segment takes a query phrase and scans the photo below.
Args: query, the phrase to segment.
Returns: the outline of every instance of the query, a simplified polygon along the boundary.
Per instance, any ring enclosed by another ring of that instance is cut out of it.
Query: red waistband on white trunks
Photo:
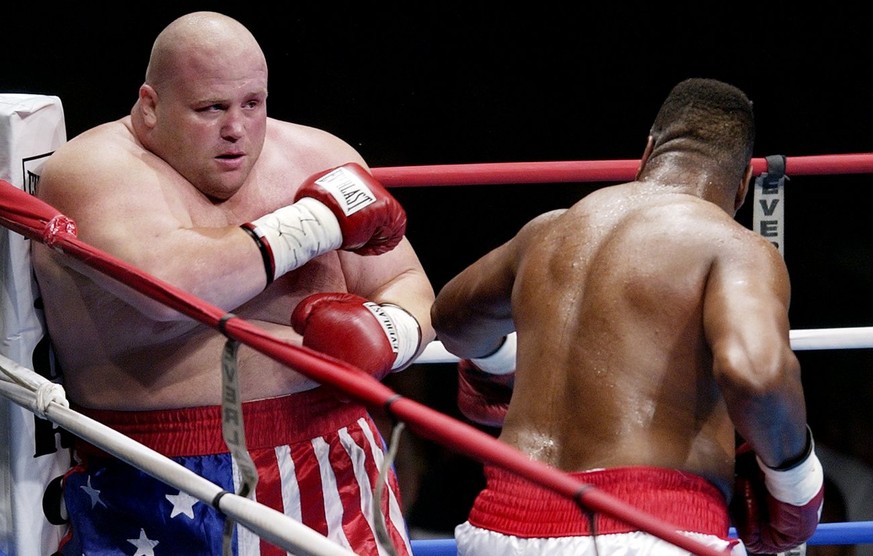
[[[585,536],[630,532],[638,529],[601,512],[595,515],[593,533],[589,515],[569,498],[534,484],[510,472],[491,466],[485,466],[487,486],[476,498],[468,519],[472,525],[510,535],[529,538],[544,537]],[[729,520],[726,502],[721,492],[710,482],[699,476],[670,469],[647,467],[622,467],[569,474],[573,477],[674,526],[680,531],[695,532],[728,538]]]
[[[320,387],[309,391],[243,403],[246,447],[251,450],[304,441],[339,429],[367,415],[366,409],[358,402],[342,402],[328,389]],[[203,406],[198,407],[162,410],[132,411],[101,410],[76,407],[77,411],[119,432],[168,457],[205,455],[229,452],[222,435],[221,406]],[[103,454],[99,449],[83,441],[78,441],[77,450],[82,454]]]

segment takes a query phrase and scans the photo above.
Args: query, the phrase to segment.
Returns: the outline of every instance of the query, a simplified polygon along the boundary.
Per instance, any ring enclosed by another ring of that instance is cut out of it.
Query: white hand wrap
[[[255,220],[246,228],[255,234],[267,247],[258,246],[271,255],[273,274],[267,276],[268,283],[280,276],[303,265],[317,256],[337,249],[341,246],[343,239],[337,218],[327,206],[315,199],[306,197],[299,200],[293,204],[279,209]]]
[[[388,321],[370,308],[379,320],[397,356],[391,370],[396,371],[408,363],[417,352],[421,341],[421,332],[419,323],[412,315],[403,309],[393,305],[378,305],[387,317]]]
[[[824,479],[822,466],[814,451],[813,441],[810,433],[809,441],[810,445],[809,452],[806,458],[789,469],[785,470],[779,470],[768,467],[757,457],[757,462],[765,476],[765,485],[768,491],[776,500],[799,507],[807,504],[817,495],[822,488]]]
[[[471,361],[481,370],[494,375],[504,375],[514,372],[516,367],[516,349],[517,345],[516,332],[513,332],[506,336],[504,343],[493,354],[480,358],[472,358]]]

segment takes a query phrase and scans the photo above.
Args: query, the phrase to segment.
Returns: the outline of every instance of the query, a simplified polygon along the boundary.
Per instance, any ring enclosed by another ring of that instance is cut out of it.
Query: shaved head
[[[255,38],[248,29],[235,19],[216,12],[202,11],[184,15],[171,22],[158,36],[154,42],[144,82],[158,89],[163,85],[191,72],[199,74],[219,64],[228,67],[234,67],[234,63],[242,57],[248,57],[248,62],[243,67],[251,68],[252,61],[266,70],[266,62],[262,51]]]

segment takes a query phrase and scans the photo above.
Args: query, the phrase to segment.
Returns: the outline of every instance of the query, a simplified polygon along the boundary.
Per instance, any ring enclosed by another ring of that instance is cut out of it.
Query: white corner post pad
[[[380,323],[396,356],[395,360],[392,366],[392,371],[401,370],[415,355],[420,347],[421,339],[421,330],[418,321],[409,312],[398,306],[389,304],[382,305],[372,302],[363,304],[370,310]]]
[[[517,345],[516,332],[512,332],[506,336],[502,345],[493,354],[480,358],[472,358],[471,361],[481,370],[494,375],[504,375],[514,372],[516,368],[516,351]]]
[[[37,384],[32,390],[39,390],[36,401],[21,405],[6,396],[0,396],[0,553],[22,556],[55,553],[68,527],[46,516],[42,502],[61,512],[54,517],[63,517],[63,508],[57,506],[45,492],[70,468],[70,455],[59,429],[50,422],[37,418],[29,408],[42,411],[61,393],[56,387]],[[33,276],[30,252],[33,241],[0,225],[0,355],[49,381],[58,382],[62,379],[51,357],[39,287]],[[0,177],[29,194],[36,194],[45,161],[66,139],[64,108],[58,96],[8,93],[0,92]]]
[[[272,257],[275,278],[302,266],[310,260],[320,255],[337,249],[342,245],[343,237],[337,218],[329,208],[315,198],[303,197],[293,204],[276,210],[253,221],[256,234],[266,242]]]

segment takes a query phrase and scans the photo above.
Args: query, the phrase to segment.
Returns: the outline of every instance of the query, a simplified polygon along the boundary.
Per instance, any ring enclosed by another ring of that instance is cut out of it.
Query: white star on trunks
[[[180,491],[177,495],[166,494],[166,499],[170,501],[173,506],[170,517],[173,518],[180,514],[183,514],[192,519],[194,518],[193,506],[200,500],[184,492]]]
[[[106,505],[100,498],[100,490],[94,489],[91,485],[91,476],[88,476],[87,481],[87,485],[79,487],[91,498],[91,504],[92,510],[98,503],[106,507]]]
[[[143,529],[141,529],[139,539],[127,539],[127,541],[134,545],[137,549],[133,556],[154,556],[153,548],[159,544],[159,541],[155,541],[148,539]]]

